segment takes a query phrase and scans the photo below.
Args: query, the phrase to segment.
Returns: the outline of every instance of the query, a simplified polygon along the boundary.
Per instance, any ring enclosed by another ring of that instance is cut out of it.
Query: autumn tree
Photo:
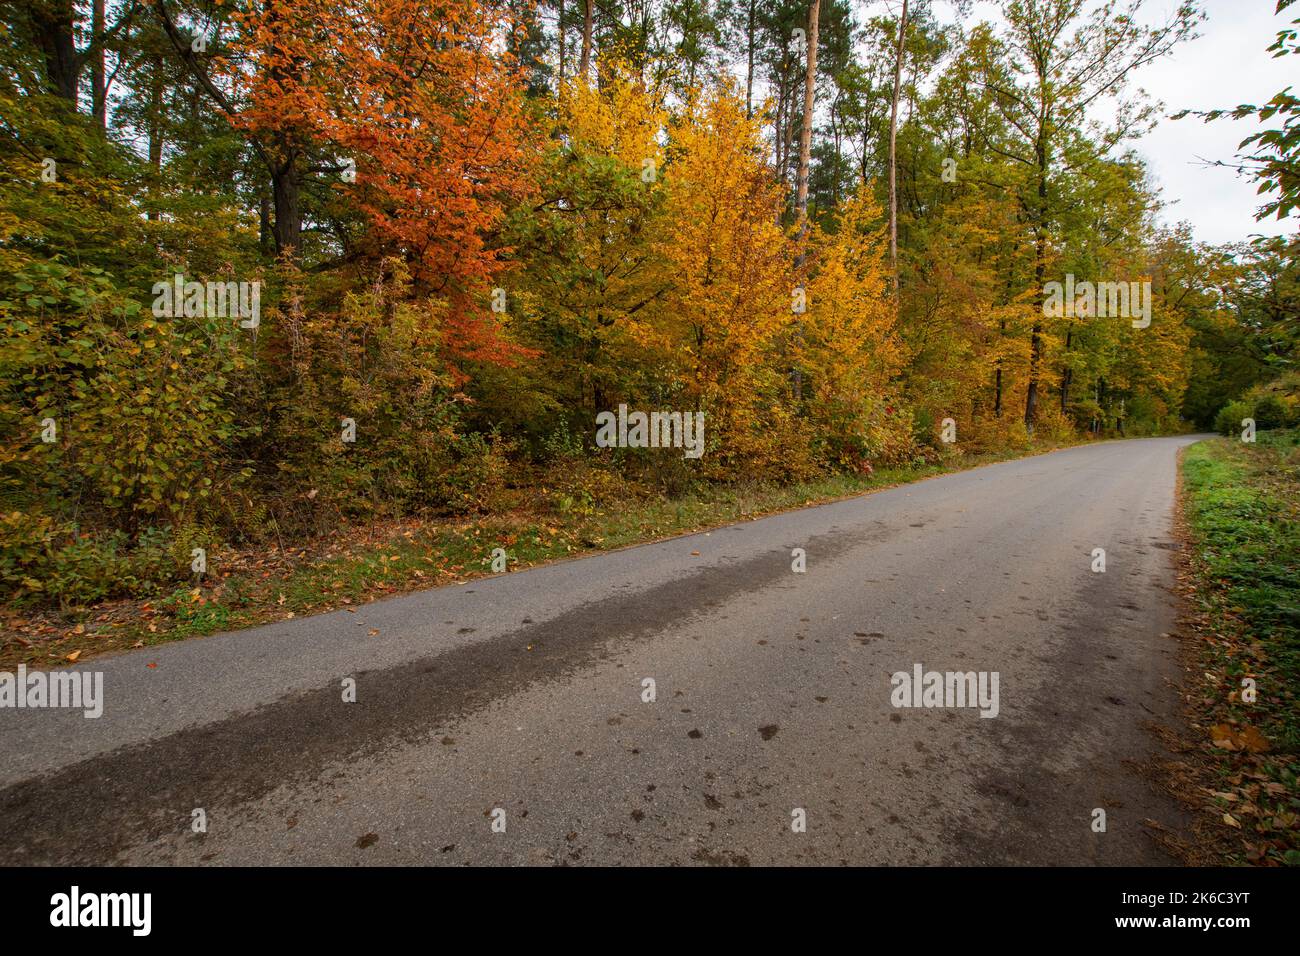
[[[724,475],[743,468],[752,472],[786,474],[806,467],[807,439],[786,402],[786,335],[792,313],[793,245],[775,218],[782,204],[781,189],[767,171],[758,121],[747,117],[742,97],[725,85],[693,99],[672,126],[665,233],[661,247],[675,281],[665,294],[665,318],[658,332],[682,369],[690,407],[706,412],[717,444],[708,457],[709,467]]]
[[[1121,97],[1133,74],[1193,35],[1197,22],[1204,17],[1191,2],[1182,3],[1159,27],[1141,26],[1138,0],[1122,8],[1113,0],[1091,11],[1084,0],[1008,0],[1002,8],[1008,27],[983,67],[979,81],[992,92],[997,110],[1005,120],[1006,142],[990,144],[1025,173],[1020,199],[1025,210],[1035,246],[1034,285],[1041,290],[1048,277],[1054,239],[1059,233],[1059,217],[1070,201],[1063,176],[1090,175],[1064,159],[1068,152],[1099,158],[1149,127],[1156,108],[1136,97],[1121,99],[1115,122],[1095,139],[1087,124],[1102,97]],[[1030,371],[1025,394],[1024,421],[1031,433],[1038,417],[1041,382],[1046,358],[1046,326],[1037,320],[1030,331]]]

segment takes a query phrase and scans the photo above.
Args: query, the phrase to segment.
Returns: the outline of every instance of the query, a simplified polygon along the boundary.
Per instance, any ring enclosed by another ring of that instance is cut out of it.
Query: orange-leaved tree
[[[374,259],[395,255],[407,261],[415,294],[435,295],[446,302],[444,343],[452,360],[508,361],[518,353],[500,334],[485,303],[505,264],[495,236],[509,207],[532,190],[533,133],[523,101],[524,75],[507,50],[506,36],[517,27],[500,6],[475,0],[360,0],[346,5],[327,0],[277,0],[255,6],[241,17],[246,45],[231,78],[244,106],[232,121],[274,148],[296,152],[300,179],[324,172],[345,203],[361,214],[367,228],[359,235],[346,236],[344,255]]]

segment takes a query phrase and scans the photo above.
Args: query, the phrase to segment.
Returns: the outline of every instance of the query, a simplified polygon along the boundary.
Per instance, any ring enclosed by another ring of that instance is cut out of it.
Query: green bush
[[[1254,418],[1258,429],[1269,429],[1283,427],[1288,424],[1289,411],[1283,402],[1274,395],[1265,395],[1256,401]]]
[[[470,433],[457,440],[453,463],[441,473],[436,484],[439,503],[447,510],[458,513],[489,512],[496,510],[510,466],[508,455],[510,445],[496,436],[486,437],[478,433]]]
[[[60,531],[53,519],[45,515],[35,515],[16,510],[0,516],[0,595],[6,598],[39,593],[45,591],[51,556],[51,542]]]
[[[1239,400],[1228,403],[1218,413],[1215,420],[1215,431],[1220,434],[1231,437],[1240,434],[1243,419],[1255,417],[1255,410],[1253,404]]]
[[[58,604],[66,608],[84,605],[108,599],[153,595],[165,586],[184,581],[190,573],[190,551],[181,549],[183,540],[169,527],[150,527],[133,539],[122,530],[81,535],[68,526],[60,526],[47,516],[34,517],[13,512],[0,518],[0,597],[19,605]],[[192,534],[186,534],[184,542],[195,540]]]
[[[651,488],[636,478],[631,478],[614,466],[614,456],[607,453],[593,452],[551,463],[536,483],[547,492],[548,504],[555,513],[589,515],[599,510],[615,506],[618,502],[647,498]]]

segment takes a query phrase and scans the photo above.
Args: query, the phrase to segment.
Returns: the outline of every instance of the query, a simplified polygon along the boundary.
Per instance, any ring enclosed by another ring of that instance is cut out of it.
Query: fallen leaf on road
[[[65,656],[65,660],[69,662],[76,662],[80,656],[82,652],[79,650],[70,653]]]

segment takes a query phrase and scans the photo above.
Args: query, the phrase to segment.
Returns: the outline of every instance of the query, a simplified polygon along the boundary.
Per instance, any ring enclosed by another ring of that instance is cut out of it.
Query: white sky
[[[1242,103],[1263,104],[1288,85],[1300,86],[1300,55],[1274,59],[1265,49],[1275,40],[1276,32],[1300,14],[1300,7],[1275,15],[1276,0],[1199,0],[1198,6],[1209,15],[1198,29],[1200,36],[1135,74],[1129,88],[1139,87],[1165,105],[1164,116],[1186,109],[1230,108]],[[1255,234],[1274,235],[1293,232],[1300,227],[1298,219],[1254,221],[1254,212],[1261,203],[1254,182],[1239,176],[1234,170],[1207,166],[1205,161],[1234,161],[1239,141],[1263,127],[1250,120],[1222,119],[1210,124],[1190,116],[1176,122],[1166,119],[1136,144],[1169,206],[1161,213],[1164,223],[1189,222],[1197,239],[1213,244],[1241,240]],[[1177,0],[1146,0],[1142,17],[1149,23],[1164,22],[1177,7]],[[966,23],[968,27],[981,20],[1001,22],[996,2],[977,0]],[[897,9],[897,1],[864,4],[870,13]],[[935,13],[940,20],[953,19],[949,4],[938,2]]]
[[[1274,59],[1265,50],[1274,41],[1276,31],[1300,14],[1295,8],[1274,16],[1275,0],[1207,0],[1201,4],[1208,15],[1199,38],[1176,49],[1170,57],[1152,64],[1140,75],[1139,85],[1165,104],[1170,114],[1184,108],[1204,109],[1264,103],[1288,85],[1300,85],[1300,55]],[[1165,221],[1189,221],[1198,240],[1217,243],[1242,239],[1254,234],[1277,235],[1300,228],[1298,219],[1254,221],[1253,214],[1261,203],[1254,183],[1225,168],[1207,168],[1200,160],[1233,161],[1238,143],[1253,132],[1268,127],[1249,120],[1224,119],[1207,124],[1191,116],[1175,122],[1164,121],[1137,145],[1173,206],[1164,212]],[[1154,5],[1168,11],[1168,1]]]

